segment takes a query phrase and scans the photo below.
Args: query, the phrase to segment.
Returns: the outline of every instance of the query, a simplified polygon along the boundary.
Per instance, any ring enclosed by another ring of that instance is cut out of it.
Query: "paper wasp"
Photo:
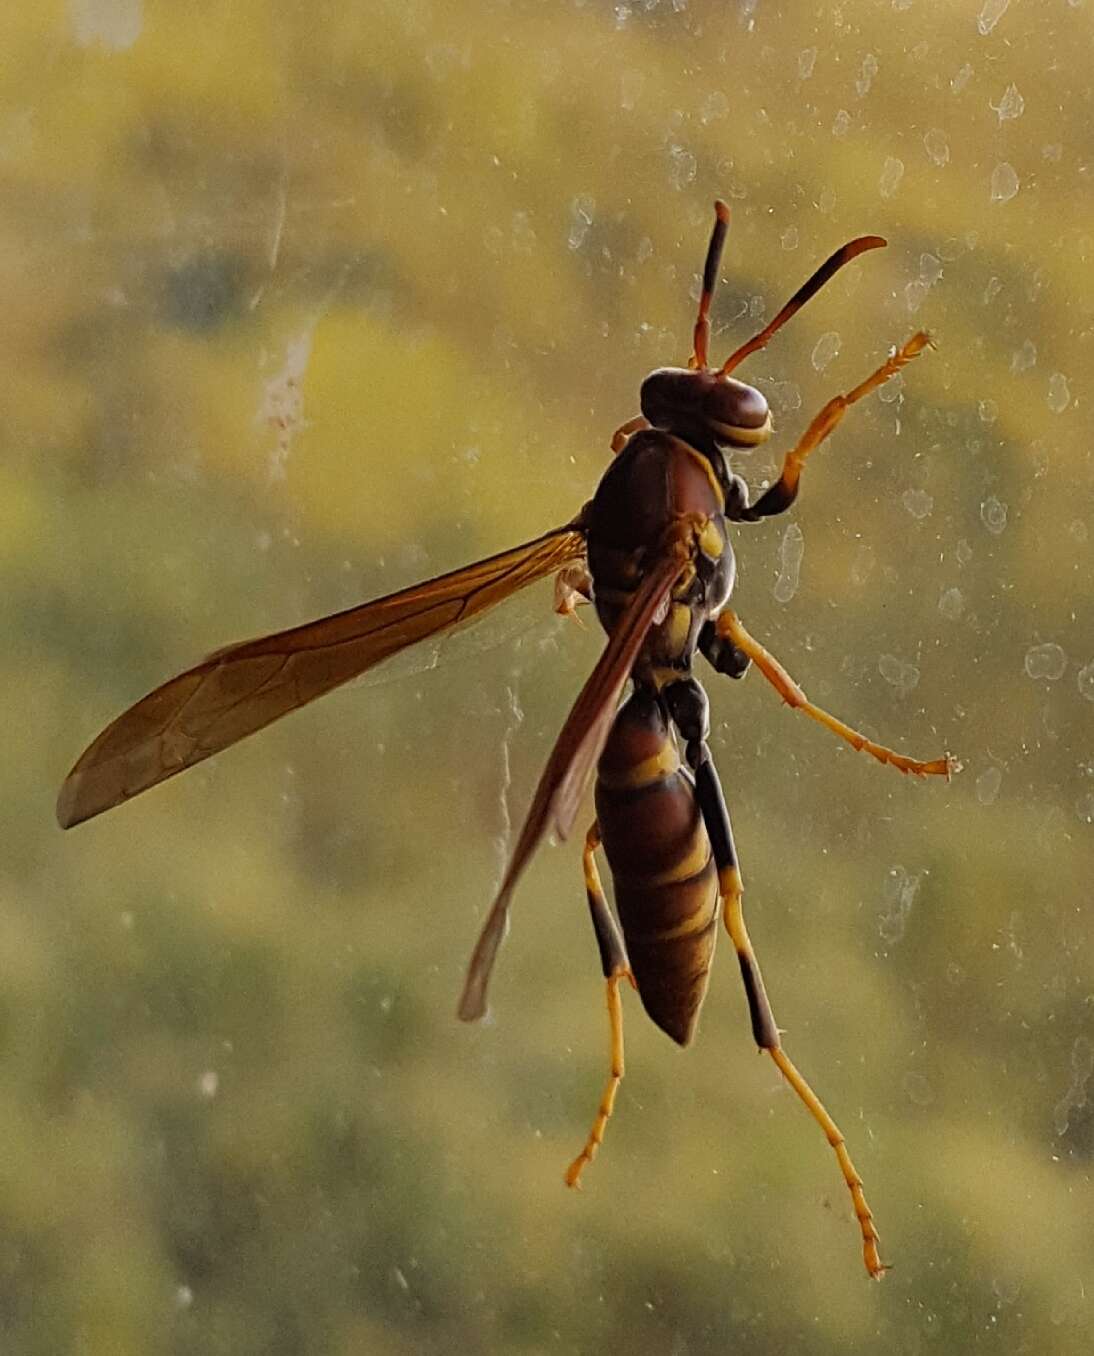
[[[471,961],[458,1013],[467,1021],[484,1015],[488,981],[505,931],[513,888],[545,833],[568,837],[594,772],[596,817],[586,836],[583,861],[587,896],[607,987],[611,1042],[611,1071],[586,1143],[565,1176],[573,1187],[600,1145],[623,1072],[621,980],[634,985],[651,1020],[682,1046],[690,1042],[707,986],[720,912],[738,955],[755,1039],[818,1121],[837,1156],[862,1233],[866,1267],[873,1278],[884,1273],[873,1217],[839,1129],[785,1053],[743,918],[741,877],[729,817],[708,746],[708,700],[691,667],[697,650],[721,674],[740,679],[753,663],[784,699],[853,745],[905,773],[947,776],[958,767],[947,755],[922,763],[880,746],[814,705],[728,606],[736,569],[727,524],[756,522],[792,506],[806,459],[856,404],[929,346],[928,335],[918,332],[858,386],[828,402],[785,458],[780,476],[753,502],[727,454],[766,441],[773,429],[764,395],[729,374],[759,349],[847,262],[886,243],[876,235],[857,238],[833,253],[764,328],[715,369],[708,364],[710,309],[729,220],[727,206],[717,202],[688,367],[656,369],[641,385],[641,415],[622,425],[611,442],[615,457],[592,497],[571,521],[525,544],[427,582],[305,625],[224,649],[150,693],[106,728],[81,757],[62,786],[56,813],[66,828],[119,804],[203,760],[417,642],[465,624],[533,581],[558,571],[558,610],[570,611],[580,599],[592,601],[609,639],[554,745]],[[613,875],[616,916],[608,909],[594,854],[602,846]]]

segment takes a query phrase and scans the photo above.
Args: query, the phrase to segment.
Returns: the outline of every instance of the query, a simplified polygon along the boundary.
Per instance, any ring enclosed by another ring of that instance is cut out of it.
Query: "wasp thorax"
[[[765,440],[773,430],[766,398],[757,389],[715,371],[678,368],[662,368],[651,373],[641,385],[640,402],[643,415],[655,427],[687,437],[713,438],[717,443],[750,448]]]

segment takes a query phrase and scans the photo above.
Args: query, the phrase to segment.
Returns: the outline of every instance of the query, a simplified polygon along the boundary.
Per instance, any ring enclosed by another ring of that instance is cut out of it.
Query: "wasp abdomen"
[[[715,945],[718,910],[718,876],[689,771],[682,766],[658,695],[649,688],[638,687],[621,711],[599,762],[595,804],[603,845],[613,877],[616,908],[638,990],[649,1017],[682,1046],[691,1039],[705,994]]]

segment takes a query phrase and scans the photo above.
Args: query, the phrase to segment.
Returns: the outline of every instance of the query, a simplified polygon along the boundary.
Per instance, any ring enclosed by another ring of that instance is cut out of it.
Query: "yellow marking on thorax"
[[[686,604],[673,603],[661,631],[661,644],[667,644],[670,653],[674,655],[683,655],[691,631],[692,619],[691,609]]]
[[[715,520],[711,518],[706,523],[699,535],[698,542],[701,549],[708,558],[718,559],[724,551],[726,543],[724,537]]]
[[[635,789],[667,779],[679,770],[680,762],[676,747],[667,739],[656,754],[635,764],[623,771],[608,775],[601,771],[598,775],[599,784],[609,790],[626,790]]]
[[[687,675],[679,669],[671,666],[651,666],[646,675],[658,691],[680,680]]]

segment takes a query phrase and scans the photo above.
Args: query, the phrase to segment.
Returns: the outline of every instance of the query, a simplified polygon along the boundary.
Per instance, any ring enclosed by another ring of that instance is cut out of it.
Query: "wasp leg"
[[[610,1074],[602,1094],[594,1122],[584,1147],[565,1172],[566,1185],[579,1188],[581,1175],[586,1165],[592,1161],[602,1143],[607,1124],[612,1114],[615,1098],[624,1073],[624,1056],[622,1010],[619,987],[622,979],[635,983],[618,926],[608,907],[595,858],[601,835],[595,820],[587,833],[583,859],[587,897],[606,983],[611,1038]]]
[[[847,1151],[843,1135],[819,1099],[782,1049],[778,1030],[744,920],[742,903],[743,889],[727,807],[706,741],[708,722],[706,695],[696,680],[690,678],[664,690],[672,717],[687,742],[687,759],[694,772],[697,798],[718,870],[725,925],[738,957],[750,1012],[754,1038],[761,1050],[765,1050],[823,1130],[836,1155],[862,1233],[864,1262],[871,1277],[880,1279],[887,1267],[880,1258],[880,1239],[862,1189],[862,1181]]]
[[[740,520],[752,522],[784,511],[792,505],[797,496],[802,469],[807,456],[828,437],[842,419],[848,408],[882,385],[930,345],[930,336],[924,332],[917,332],[883,364],[865,380],[849,392],[832,398],[813,420],[798,443],[786,456],[780,477],[761,496],[757,502],[729,515]]]
[[[788,705],[803,712],[845,740],[857,750],[866,752],[883,764],[891,765],[903,773],[919,776],[940,775],[948,778],[961,770],[961,763],[948,754],[929,761],[915,760],[870,740],[859,732],[809,701],[802,690],[777,660],[747,632],[733,611],[727,608],[719,616],[716,624],[718,637],[752,660]]]
[[[748,655],[738,648],[729,640],[719,635],[715,622],[707,621],[701,628],[698,641],[698,648],[717,672],[735,679],[741,679],[752,665]]]
[[[593,600],[593,579],[585,561],[579,561],[562,569],[555,578],[554,593],[554,610],[557,615],[572,618],[580,623],[580,619],[577,615],[577,608]]]
[[[638,415],[633,417],[618,428],[613,435],[610,444],[613,455],[617,455],[622,449],[631,435],[636,432],[648,429],[652,427],[643,415]]]
[[[709,701],[697,679],[689,678],[665,687],[663,694],[669,712],[686,743],[686,758],[695,778],[696,796],[710,842],[719,877],[719,890],[723,903],[725,921],[737,953],[747,998],[754,1037],[761,1049],[778,1048],[779,1035],[758,964],[748,939],[740,909],[742,888],[731,824],[723,793],[706,741],[709,734]]]

